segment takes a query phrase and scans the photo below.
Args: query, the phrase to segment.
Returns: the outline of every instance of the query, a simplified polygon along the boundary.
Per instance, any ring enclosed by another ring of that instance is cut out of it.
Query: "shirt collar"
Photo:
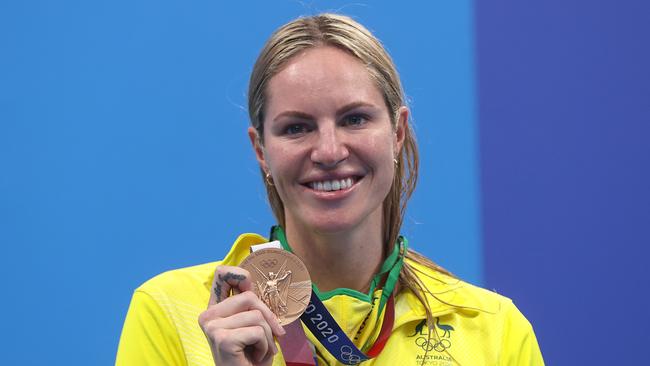
[[[495,313],[499,311],[500,303],[495,296],[486,296],[482,293],[489,291],[474,286],[458,279],[448,276],[418,263],[405,259],[415,270],[419,278],[428,290],[426,297],[429,302],[429,306],[434,317],[454,312],[463,312],[471,315],[480,312]],[[402,289],[396,300],[396,322],[395,326],[408,321],[426,318],[425,307],[409,289]],[[244,233],[239,236],[225,258],[218,265],[238,266],[249,254],[251,246],[268,242],[268,239],[258,234],[250,233]],[[210,291],[213,282],[214,272],[207,278],[203,285]]]

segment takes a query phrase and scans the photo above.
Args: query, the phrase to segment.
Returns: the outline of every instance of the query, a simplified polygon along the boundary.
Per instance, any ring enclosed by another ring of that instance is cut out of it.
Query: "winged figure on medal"
[[[308,305],[310,291],[303,291],[306,289],[311,289],[311,281],[307,281],[291,282],[292,272],[291,270],[286,269],[287,260],[285,259],[278,272],[264,272],[254,265],[252,265],[261,276],[262,281],[255,280],[256,291],[262,300],[278,318],[290,317],[295,313],[302,313],[302,310]],[[297,303],[295,305],[290,302]]]

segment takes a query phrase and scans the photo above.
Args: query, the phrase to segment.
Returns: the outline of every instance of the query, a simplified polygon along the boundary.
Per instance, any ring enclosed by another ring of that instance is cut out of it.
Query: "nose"
[[[342,132],[337,130],[335,123],[326,123],[319,126],[316,142],[311,153],[311,160],[324,168],[333,168],[348,158],[349,152],[345,144],[341,135]]]

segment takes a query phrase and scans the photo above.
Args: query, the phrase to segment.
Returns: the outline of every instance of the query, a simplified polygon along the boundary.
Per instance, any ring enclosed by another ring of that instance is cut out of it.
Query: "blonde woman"
[[[509,299],[458,280],[443,269],[409,249],[407,240],[399,235],[406,203],[415,187],[418,169],[418,154],[400,81],[391,59],[379,41],[361,25],[345,15],[323,14],[294,20],[278,29],[268,40],[254,66],[249,87],[250,138],[277,222],[269,238],[254,234],[241,234],[223,261],[172,271],[157,276],[136,289],[125,323],[116,362],[122,365],[337,365],[341,364],[386,365],[544,365],[532,327]],[[252,274],[239,267],[252,246],[277,239],[285,250],[293,252],[305,265],[313,283],[312,303],[300,322],[282,327],[277,317],[253,291]],[[294,348],[307,343],[310,357],[296,360]]]

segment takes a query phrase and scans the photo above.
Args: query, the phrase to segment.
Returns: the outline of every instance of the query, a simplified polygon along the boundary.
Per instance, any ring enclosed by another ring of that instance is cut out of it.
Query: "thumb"
[[[250,277],[250,273],[246,270],[239,267],[227,266],[217,266],[214,275],[212,283],[212,289],[210,293],[209,306],[219,303],[228,297],[232,294],[237,294],[251,289],[252,285]]]

